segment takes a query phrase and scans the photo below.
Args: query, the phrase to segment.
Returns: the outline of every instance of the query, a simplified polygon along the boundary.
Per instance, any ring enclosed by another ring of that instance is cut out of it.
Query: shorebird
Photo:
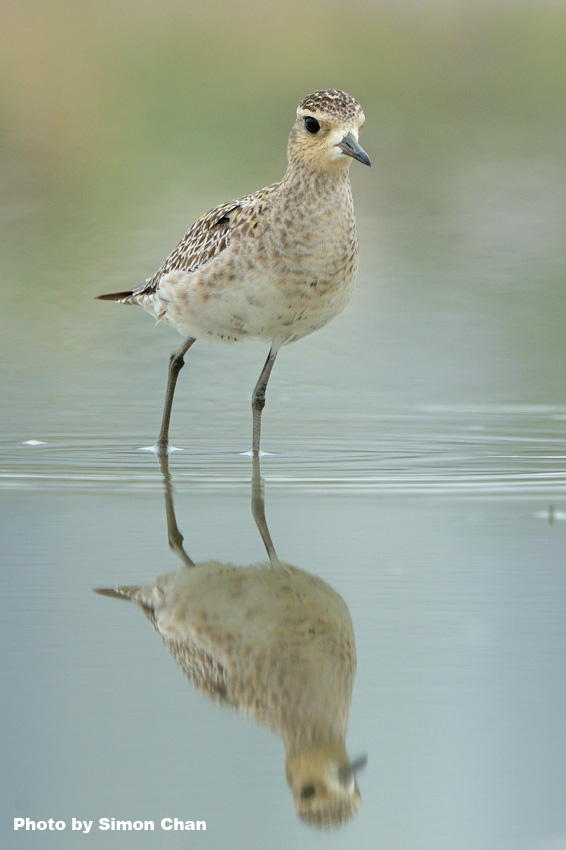
[[[176,383],[187,351],[198,338],[232,342],[247,339],[270,341],[271,348],[252,395],[253,432],[252,455],[259,456],[261,418],[268,381],[280,346],[296,341],[322,327],[343,310],[353,289],[358,263],[358,244],[348,168],[354,159],[369,166],[372,162],[357,140],[365,119],[360,103],[343,91],[329,89],[314,92],[301,101],[288,143],[288,167],[282,180],[247,196],[217,206],[197,220],[151,279],[131,290],[97,296],[102,299],[140,305],[153,316],[177,329],[186,339],[171,355],[162,423],[155,449],[160,455],[169,451],[169,425]]]
[[[356,665],[355,639],[350,613],[342,597],[321,579],[278,560],[267,526],[258,467],[254,464],[252,510],[269,556],[269,562],[243,567],[216,561],[193,563],[182,546],[183,540],[176,523],[166,456],[161,458],[165,474],[168,535],[171,547],[184,563],[181,569],[161,576],[143,586],[129,586],[97,590],[101,594],[131,601],[142,610],[189,681],[199,690],[224,705],[233,706],[279,734],[286,752],[286,774],[298,816],[319,827],[337,826],[354,817],[361,802],[355,775],[366,759],[349,760],[345,744]]]

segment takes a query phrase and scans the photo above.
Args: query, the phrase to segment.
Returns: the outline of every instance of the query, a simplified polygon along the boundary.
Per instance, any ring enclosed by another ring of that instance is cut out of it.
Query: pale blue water
[[[348,740],[351,753],[368,752],[369,762],[360,778],[363,800],[359,816],[347,829],[347,841],[393,847],[544,847],[540,837],[561,833],[564,772],[563,712],[566,627],[564,409],[485,410],[431,410],[375,419],[371,440],[315,441],[311,448],[283,439],[280,453],[263,459],[268,522],[279,556],[324,578],[346,599],[355,625],[359,662]],[[239,846],[262,847],[276,835],[276,846],[342,846],[343,833],[318,836],[296,820],[284,778],[282,746],[275,736],[192,691],[140,613],[91,593],[91,587],[142,582],[177,566],[167,546],[162,478],[155,458],[120,441],[84,436],[34,447],[5,442],[2,447],[2,535],[6,557],[4,636],[5,723],[9,729],[4,816],[155,819],[170,817],[208,821],[202,846],[216,848],[230,842],[237,831]],[[244,565],[266,557],[250,511],[250,460],[201,440],[171,458],[177,517],[189,555],[195,560],[214,558]],[[113,834],[113,846],[155,846],[156,835]],[[42,835],[40,845],[66,847],[79,840],[69,832]],[[160,846],[186,846],[181,834],[159,832]],[[34,846],[38,836],[17,836],[8,846]],[[106,833],[97,833],[94,846],[105,846]]]

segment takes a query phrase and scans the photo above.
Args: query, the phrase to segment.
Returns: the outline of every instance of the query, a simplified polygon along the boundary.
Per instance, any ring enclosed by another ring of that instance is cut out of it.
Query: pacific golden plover
[[[279,348],[321,328],[343,310],[352,292],[358,265],[358,245],[349,175],[352,158],[370,166],[370,159],[357,140],[365,119],[358,101],[338,89],[315,91],[300,102],[288,145],[288,168],[282,180],[255,193],[221,205],[198,219],[153,277],[134,290],[97,296],[102,299],[140,305],[159,320],[176,328],[186,339],[171,356],[162,425],[155,448],[160,454],[168,451],[170,417],[177,377],[184,364],[184,356],[196,339],[213,339],[228,342],[250,339],[271,341],[270,351],[253,393],[253,456],[259,456],[261,418],[267,384]]]
[[[350,613],[343,599],[326,582],[302,570],[279,561],[267,528],[258,469],[254,467],[252,510],[270,558],[269,563],[240,567],[216,561],[193,563],[184,550],[175,518],[169,478],[166,468],[166,500],[169,542],[185,566],[141,586],[126,586],[96,592],[131,601],[143,611],[190,682],[203,693],[221,703],[234,707],[277,732],[285,746],[286,774],[298,815],[309,823],[323,827],[341,824],[355,815],[361,802],[355,774],[366,758],[350,761],[345,744],[356,666],[355,638]]]

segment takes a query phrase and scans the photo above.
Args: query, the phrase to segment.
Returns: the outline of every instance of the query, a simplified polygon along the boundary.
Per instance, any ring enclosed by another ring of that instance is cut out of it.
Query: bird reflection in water
[[[193,563],[183,547],[183,538],[176,523],[167,455],[159,457],[164,475],[169,546],[183,562],[181,569],[161,576],[143,586],[125,586],[96,592],[131,601],[143,611],[190,682],[201,691],[222,704],[233,706],[279,734],[286,752],[286,775],[297,814],[309,824],[321,827],[338,826],[355,816],[361,802],[356,780],[356,771],[365,764],[365,757],[350,762],[345,744],[356,665],[355,639],[351,618],[344,600],[323,580],[279,560],[267,527],[258,458],[254,460],[252,487],[252,512],[269,557],[269,562],[242,567],[215,561]]]

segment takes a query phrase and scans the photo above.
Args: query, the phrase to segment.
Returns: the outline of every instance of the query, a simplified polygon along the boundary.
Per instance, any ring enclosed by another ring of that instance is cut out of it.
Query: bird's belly
[[[229,342],[247,339],[271,340],[278,337],[285,342],[302,338],[323,326],[344,309],[353,288],[355,269],[344,268],[340,274],[329,277],[301,271],[271,274],[261,269],[248,269],[245,274],[236,274],[229,270],[211,275],[178,271],[171,272],[161,280],[158,290],[141,305],[158,318],[176,328],[181,334],[199,339],[213,339]]]

